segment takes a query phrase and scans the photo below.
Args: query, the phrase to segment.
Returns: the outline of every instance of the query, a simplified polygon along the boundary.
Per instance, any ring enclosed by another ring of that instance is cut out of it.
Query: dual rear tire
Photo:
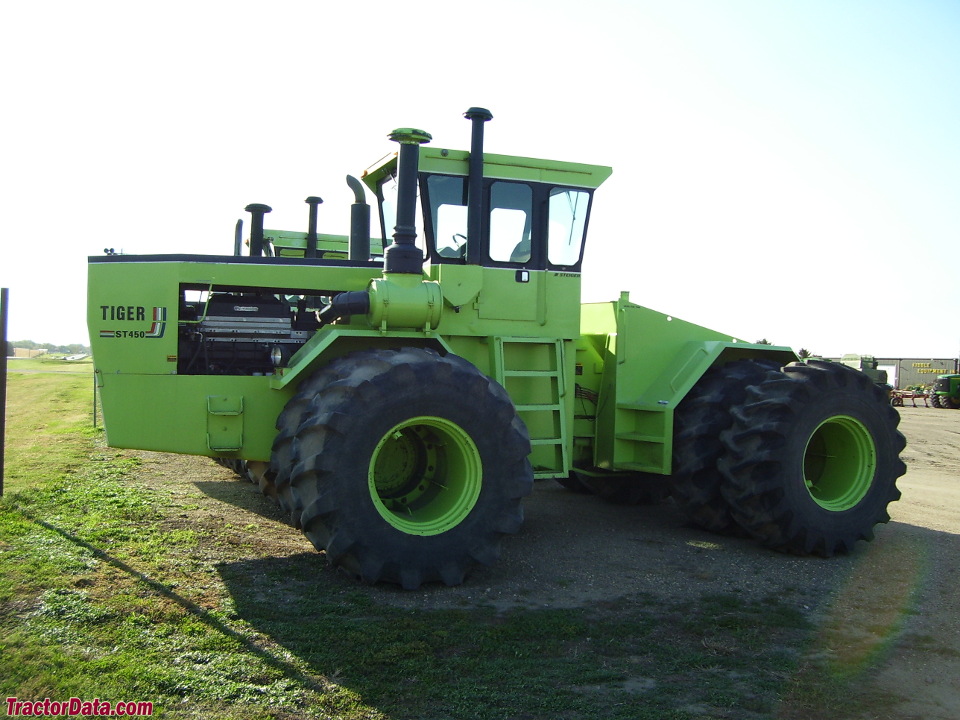
[[[673,472],[670,483],[672,497],[681,510],[693,524],[712,532],[722,534],[743,535],[743,530],[732,516],[730,505],[723,495],[722,488],[724,481],[716,466],[725,451],[720,435],[733,424],[731,409],[744,401],[748,387],[762,380],[767,373],[779,369],[775,362],[760,360],[741,360],[710,368],[681,403],[675,417]]]
[[[812,360],[805,363],[792,363],[779,370],[759,365],[751,369],[736,363],[710,372],[679,408],[675,450],[674,498],[693,523],[716,532],[749,534],[767,546],[786,552],[829,556],[850,550],[858,540],[871,540],[875,524],[888,521],[887,505],[901,496],[895,482],[907,469],[899,456],[906,442],[897,428],[899,417],[879,388],[860,372],[840,364]]]

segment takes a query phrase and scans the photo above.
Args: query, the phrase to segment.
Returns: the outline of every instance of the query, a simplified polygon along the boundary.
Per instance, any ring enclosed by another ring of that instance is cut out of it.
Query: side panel
[[[115,447],[261,460],[269,460],[272,441],[276,433],[274,422],[292,393],[271,389],[269,376],[198,376],[118,374],[104,373],[98,369],[97,376],[103,409],[108,445]]]
[[[436,265],[429,268],[429,278],[440,282],[444,297],[444,317],[438,329],[445,336],[493,337],[498,335],[574,339],[580,335],[580,274],[547,270],[531,271],[508,268],[478,268],[474,266]]]
[[[88,280],[87,318],[91,344],[97,370],[103,374],[130,373],[159,375],[175,373],[178,341],[177,324],[179,289],[176,265],[171,263],[152,266],[149,273],[144,271],[125,272],[120,264],[91,265]]]

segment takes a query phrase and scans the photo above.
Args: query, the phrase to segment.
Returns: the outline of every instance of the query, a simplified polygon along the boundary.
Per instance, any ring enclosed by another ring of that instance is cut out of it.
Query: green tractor
[[[960,374],[947,374],[938,376],[929,394],[929,398],[932,405],[937,408],[956,409],[960,409]]]
[[[879,361],[872,355],[844,354],[840,361],[843,364],[858,370],[871,379],[885,394],[892,402],[892,397],[894,388],[888,381],[888,374],[886,370],[879,368]]]
[[[840,361],[843,364],[859,370],[869,377],[874,383],[882,387],[890,387],[888,383],[888,374],[886,370],[879,368],[879,361],[872,355],[844,354]]]
[[[247,255],[239,222],[232,255],[107,255],[89,258],[88,320],[108,442],[117,447],[207,455],[256,481],[331,562],[367,582],[385,581],[413,589],[426,582],[461,583],[472,566],[496,562],[501,536],[520,530],[523,500],[537,480],[551,479],[623,504],[671,497],[693,523],[717,533],[747,533],[777,551],[830,556],[872,537],[874,524],[888,521],[887,505],[900,497],[895,482],[904,471],[899,417],[869,378],[843,365],[818,361],[800,363],[789,348],[752,344],[634,304],[625,292],[610,302],[580,305],[581,267],[594,193],[612,172],[606,167],[483,153],[483,134],[490,111],[472,107],[470,152],[428,147],[429,133],[405,127],[390,134],[400,149],[347,182],[355,194],[349,237],[317,232],[318,197],[309,197],[307,232],[264,230],[265,205],[252,204]],[[371,239],[368,193],[375,198],[380,229]]]

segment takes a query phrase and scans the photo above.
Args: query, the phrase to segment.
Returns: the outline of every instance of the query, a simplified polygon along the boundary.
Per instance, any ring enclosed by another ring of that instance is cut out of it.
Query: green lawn
[[[91,374],[93,370],[92,358],[88,357],[81,360],[69,361],[58,355],[50,356],[43,355],[33,358],[7,358],[8,368],[8,373],[12,374],[25,371],[33,372],[37,371],[67,373],[80,373]]]

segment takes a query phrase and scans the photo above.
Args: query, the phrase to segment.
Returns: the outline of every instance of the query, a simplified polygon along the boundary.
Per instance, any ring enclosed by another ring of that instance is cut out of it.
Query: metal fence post
[[[9,288],[0,288],[0,498],[3,494],[4,468],[5,440],[5,420],[6,398],[7,368],[7,325]]]

